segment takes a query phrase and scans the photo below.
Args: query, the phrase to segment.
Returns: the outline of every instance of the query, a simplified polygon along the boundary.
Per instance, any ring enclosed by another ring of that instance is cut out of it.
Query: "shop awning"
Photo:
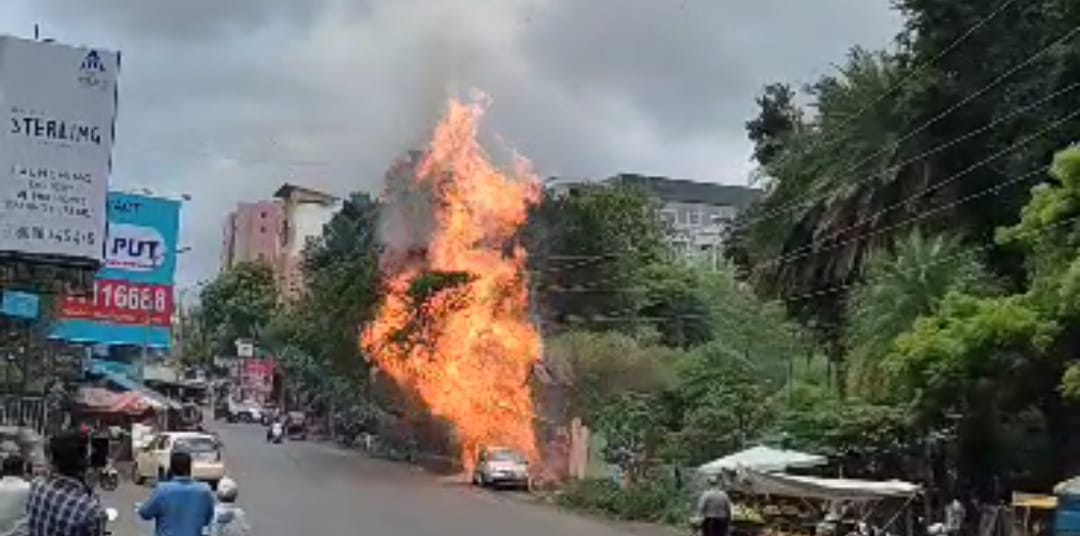
[[[169,398],[124,374],[111,370],[106,367],[91,361],[90,368],[90,372],[94,374],[100,375],[112,383],[125,390],[139,393],[156,404],[159,407],[178,410],[184,407],[179,403]]]
[[[740,469],[748,469],[761,472],[780,472],[790,469],[807,468],[825,465],[828,461],[824,456],[763,446],[756,446],[714,460],[699,467],[699,471],[706,474],[716,474],[726,471],[734,471]]]
[[[753,494],[829,500],[870,501],[892,498],[910,498],[919,493],[921,489],[919,485],[899,480],[873,481],[868,480],[819,478],[776,473],[766,473],[749,470],[739,471],[734,487],[740,491]]]
[[[151,409],[160,409],[164,407],[155,401],[136,391],[128,391],[121,393],[116,393],[104,388],[96,387],[83,387],[78,390],[76,401],[79,405],[90,411],[95,412],[118,414],[140,415]]]

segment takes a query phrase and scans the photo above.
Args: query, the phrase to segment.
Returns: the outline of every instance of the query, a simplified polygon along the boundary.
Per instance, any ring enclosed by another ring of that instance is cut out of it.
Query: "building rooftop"
[[[318,202],[326,204],[332,204],[339,201],[338,197],[321,191],[289,183],[285,183],[275,191],[274,197],[282,199],[296,198],[301,201],[308,202]]]
[[[622,173],[606,180],[605,182],[636,186],[667,202],[702,203],[735,207],[740,210],[745,209],[762,195],[762,190],[751,187],[665,178],[626,173]]]

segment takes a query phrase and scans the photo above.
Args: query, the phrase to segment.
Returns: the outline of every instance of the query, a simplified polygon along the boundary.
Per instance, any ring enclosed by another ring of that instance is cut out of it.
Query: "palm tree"
[[[909,329],[916,318],[933,312],[942,298],[951,290],[989,294],[993,288],[992,281],[975,253],[956,236],[946,235],[927,236],[917,230],[899,240],[892,251],[879,251],[871,255],[866,265],[864,279],[852,294],[847,311],[848,325],[845,338],[849,352],[848,386],[853,393],[868,399],[881,399],[884,379],[880,365],[882,358],[888,353],[895,338]]]

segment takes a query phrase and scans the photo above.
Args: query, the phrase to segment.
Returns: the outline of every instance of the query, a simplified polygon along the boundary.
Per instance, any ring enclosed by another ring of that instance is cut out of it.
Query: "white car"
[[[133,481],[137,484],[141,484],[147,480],[153,478],[160,482],[166,479],[169,472],[170,455],[175,451],[182,450],[192,454],[192,477],[196,480],[207,482],[214,488],[225,475],[225,464],[219,440],[212,435],[199,432],[166,432],[156,435],[148,445],[136,453],[133,468]]]
[[[227,419],[231,422],[236,422],[257,423],[262,421],[263,413],[260,407],[256,404],[252,402],[236,402],[229,400],[227,407]]]
[[[527,461],[521,454],[509,448],[496,447],[482,449],[473,476],[473,484],[486,487],[511,486],[526,489],[531,488],[531,479]]]

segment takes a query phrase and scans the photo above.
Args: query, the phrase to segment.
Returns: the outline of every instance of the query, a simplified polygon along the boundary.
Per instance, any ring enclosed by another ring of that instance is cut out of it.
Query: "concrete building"
[[[624,173],[604,180],[598,184],[614,185],[619,184],[639,188],[648,193],[660,203],[659,215],[671,228],[670,240],[675,249],[690,257],[701,257],[715,261],[722,253],[722,247],[736,217],[761,196],[761,191],[750,187],[672,179],[663,177]],[[564,180],[556,178],[548,181],[548,188],[557,193],[566,194],[584,185],[594,184],[583,180]]]
[[[281,203],[274,201],[241,202],[237,208],[226,216],[223,228],[223,240],[221,262],[221,269],[226,270],[244,262],[262,262],[275,264],[281,252],[281,236],[284,223],[284,211]]]
[[[297,298],[303,293],[304,279],[303,269],[304,253],[309,239],[320,237],[324,227],[341,207],[341,200],[335,196],[311,189],[286,183],[277,190],[274,195],[282,207],[284,216],[281,238],[281,250],[278,260],[277,272],[279,279],[279,290],[288,301]]]
[[[340,207],[340,201],[337,197],[312,189],[285,183],[274,194],[274,199],[254,202],[239,203],[236,209],[227,215],[224,222],[221,267],[223,271],[245,262],[263,262],[272,267],[276,275],[279,292],[287,301],[296,298],[303,292],[303,253],[309,239],[320,236],[324,226]]]

